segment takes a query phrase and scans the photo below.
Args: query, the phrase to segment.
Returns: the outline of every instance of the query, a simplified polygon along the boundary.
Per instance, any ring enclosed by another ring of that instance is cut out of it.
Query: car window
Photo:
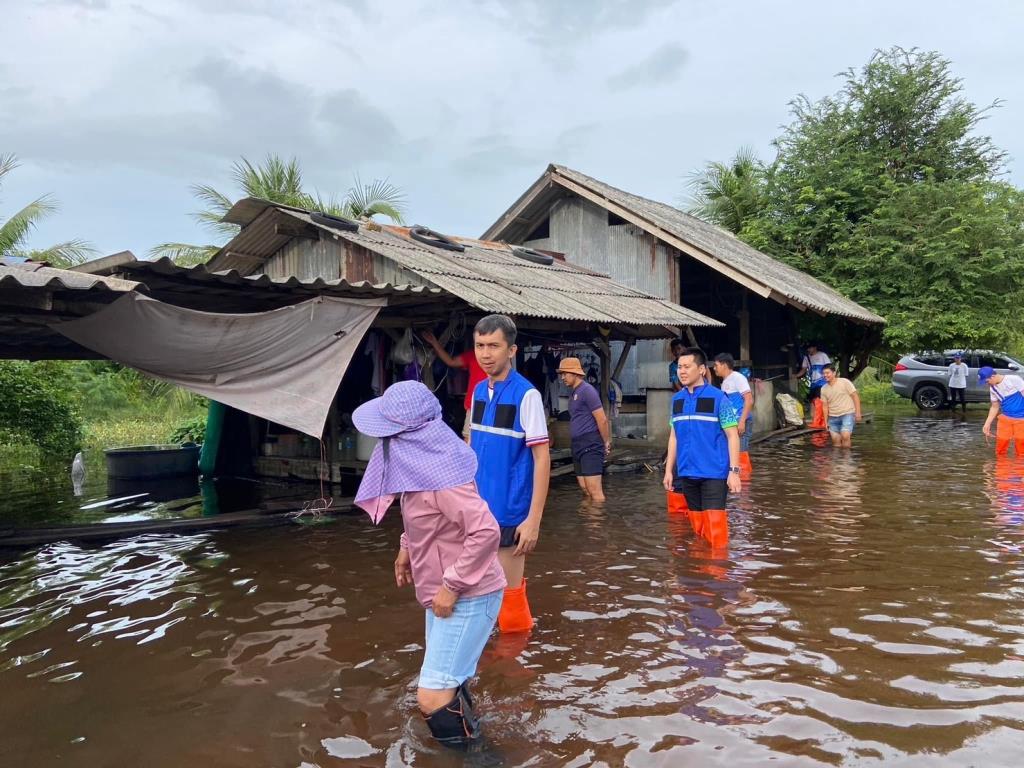
[[[988,353],[981,353],[978,355],[979,367],[989,366],[998,369],[1007,369],[1011,363],[1005,358]]]
[[[944,356],[937,353],[923,353],[914,356],[914,358],[917,362],[928,365],[937,366],[944,366]]]

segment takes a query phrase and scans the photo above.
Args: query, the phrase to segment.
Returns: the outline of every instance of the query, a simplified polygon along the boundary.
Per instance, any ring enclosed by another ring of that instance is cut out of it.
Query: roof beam
[[[550,168],[523,194],[481,237],[482,240],[492,240],[497,233],[502,231],[512,223],[522,218],[523,213],[527,207],[537,196],[551,185]]]

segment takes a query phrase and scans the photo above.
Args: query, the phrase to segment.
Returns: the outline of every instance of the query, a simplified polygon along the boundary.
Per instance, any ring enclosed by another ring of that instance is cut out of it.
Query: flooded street
[[[395,588],[392,567],[401,521],[394,511],[377,530],[360,514],[318,524],[185,536],[146,536],[88,548],[63,543],[0,556],[0,764],[23,766],[400,766],[601,766],[760,765],[1016,766],[1024,746],[1024,460],[995,460],[980,431],[986,410],[976,407],[966,416],[885,413],[858,430],[849,453],[799,440],[758,446],[752,483],[731,505],[732,542],[727,559],[713,559],[683,520],[667,516],[659,474],[611,475],[604,508],[582,506],[573,479],[555,481],[537,550],[526,568],[537,627],[527,639],[492,637],[474,687],[488,734],[485,752],[465,759],[434,746],[416,709],[414,685],[423,646],[423,614],[410,592]]]

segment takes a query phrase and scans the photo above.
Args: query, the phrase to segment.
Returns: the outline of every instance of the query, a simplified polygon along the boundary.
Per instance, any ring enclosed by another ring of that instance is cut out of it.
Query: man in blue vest
[[[740,478],[738,416],[728,396],[719,389],[707,383],[706,357],[700,349],[691,347],[684,350],[678,361],[678,373],[682,388],[672,399],[671,424],[663,486],[666,490],[684,493],[696,532],[710,542],[713,547],[725,547],[728,542],[728,526],[726,508],[727,492],[739,493],[742,485]]]
[[[526,596],[525,557],[536,545],[550,478],[550,458],[546,416],[541,396],[528,380],[511,368],[517,351],[516,343],[517,329],[510,317],[495,314],[482,318],[474,328],[474,347],[477,360],[487,377],[474,389],[471,418],[470,443],[478,458],[476,480],[479,491],[497,520],[501,533],[499,556],[508,583],[497,622],[502,632],[523,632],[532,628],[533,622]]]

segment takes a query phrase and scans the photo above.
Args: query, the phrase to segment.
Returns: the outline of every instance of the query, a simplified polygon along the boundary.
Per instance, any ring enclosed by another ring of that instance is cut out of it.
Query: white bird
[[[77,452],[73,460],[71,474],[75,496],[81,496],[83,491],[83,486],[86,474],[86,470],[82,452]]]

